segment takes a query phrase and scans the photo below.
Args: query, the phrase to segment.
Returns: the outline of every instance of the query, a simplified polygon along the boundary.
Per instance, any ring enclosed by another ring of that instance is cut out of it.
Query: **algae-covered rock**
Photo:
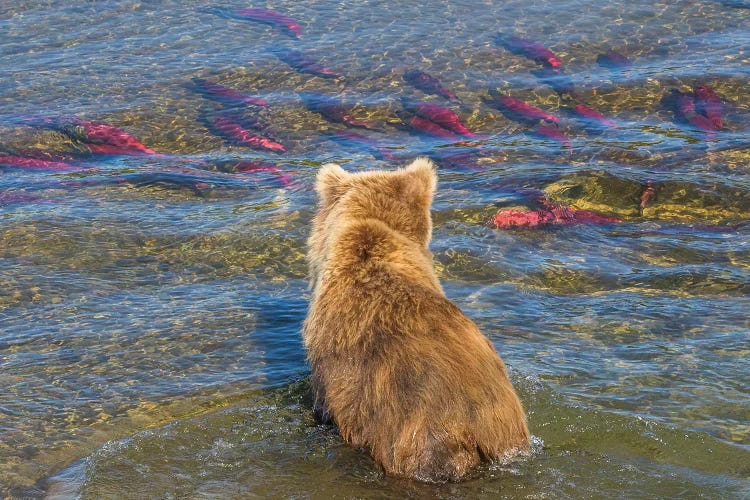
[[[592,210],[607,214],[612,214],[625,218],[643,218],[653,220],[668,220],[684,222],[719,223],[734,223],[750,219],[750,192],[718,184],[704,185],[676,180],[652,183],[655,196],[642,206],[641,196],[646,188],[641,182],[622,178],[600,171],[580,172],[567,176],[547,186],[544,191],[550,199],[577,209]]]
[[[639,216],[639,198],[643,188],[639,183],[629,180],[620,178],[605,172],[593,171],[591,172],[581,172],[566,176],[544,188],[545,194],[552,200],[580,210],[591,210],[602,213],[615,215],[625,218]]]
[[[658,219],[677,220],[686,222],[697,221],[716,223],[730,223],[750,219],[750,193],[720,185],[705,186],[679,181],[667,181],[659,185],[656,190],[656,198],[653,203],[643,209],[643,217],[651,219]]]

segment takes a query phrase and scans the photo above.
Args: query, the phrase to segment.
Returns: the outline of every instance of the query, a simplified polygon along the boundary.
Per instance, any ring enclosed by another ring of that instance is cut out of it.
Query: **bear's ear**
[[[320,199],[322,205],[331,204],[346,191],[346,181],[350,175],[337,164],[330,163],[322,166],[317,173],[315,187]]]
[[[433,162],[427,158],[417,158],[408,166],[404,170],[409,179],[408,186],[409,190],[413,192],[418,197],[426,200],[427,204],[430,205],[437,185],[437,175]]]

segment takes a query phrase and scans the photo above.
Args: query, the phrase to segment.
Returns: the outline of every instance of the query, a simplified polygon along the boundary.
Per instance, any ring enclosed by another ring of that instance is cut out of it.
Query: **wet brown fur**
[[[312,299],[303,334],[309,360],[318,414],[336,423],[343,438],[352,445],[367,449],[388,474],[431,482],[461,480],[482,459],[499,459],[509,453],[529,450],[528,432],[523,408],[507,376],[505,366],[492,345],[471,320],[446,298],[437,278],[428,246],[431,236],[430,206],[436,185],[436,175],[431,161],[419,158],[406,169],[349,174],[333,163],[322,167],[316,181],[319,203],[308,244]]]

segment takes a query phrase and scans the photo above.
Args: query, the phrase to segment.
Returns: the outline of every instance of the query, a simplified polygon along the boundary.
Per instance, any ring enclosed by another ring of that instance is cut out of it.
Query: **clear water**
[[[402,496],[562,498],[747,497],[750,493],[750,163],[749,11],[741,1],[589,1],[336,2],[332,0],[263,4],[298,19],[304,32],[298,41],[269,26],[219,15],[214,10],[249,6],[239,2],[64,1],[0,2],[0,153],[64,159],[92,170],[64,172],[0,167],[0,496],[393,498]],[[435,261],[447,293],[491,338],[511,369],[536,441],[532,459],[482,467],[467,483],[423,486],[384,477],[366,455],[345,445],[332,429],[313,426],[299,329],[308,303],[303,252],[314,202],[311,185],[319,165],[334,160],[353,170],[402,165],[420,154],[439,160],[440,185],[433,212]],[[619,128],[594,135],[567,118],[558,129],[570,137],[571,149],[536,136],[483,101],[493,87],[557,115],[566,101],[531,73],[539,65],[495,45],[491,36],[500,31],[529,37],[551,48],[562,60],[580,101],[606,114]],[[199,95],[189,83],[201,77],[269,101],[260,114],[289,152],[280,156],[231,144],[206,127],[206,117],[226,106]],[[81,144],[56,131],[22,124],[18,117],[74,116],[119,126],[161,155],[141,156],[84,156]],[[497,230],[484,223],[499,209],[528,206],[525,190],[539,190],[557,202],[622,218],[620,223],[561,225],[538,229]],[[451,106],[483,140],[459,145],[405,131],[397,114],[403,95]],[[671,87],[687,91],[696,83],[708,84],[725,100],[724,129],[711,136],[677,122],[660,101]],[[355,130],[380,143],[396,160],[378,159],[369,148],[330,140],[330,133],[346,129],[305,108],[297,96],[301,91],[341,97],[355,118],[376,124],[379,131]],[[297,72],[272,54],[271,46],[291,47],[346,75],[342,81]],[[427,70],[459,95],[463,106],[420,93],[400,78],[406,69]],[[612,48],[628,56],[633,65],[620,73],[596,65],[596,56]],[[282,170],[292,182],[280,182],[275,171],[231,173],[241,161],[260,161]],[[657,197],[641,211],[640,198],[649,180]]]

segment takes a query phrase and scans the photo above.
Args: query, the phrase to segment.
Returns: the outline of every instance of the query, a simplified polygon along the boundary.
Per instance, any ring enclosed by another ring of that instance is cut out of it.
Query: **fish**
[[[559,118],[542,110],[532,106],[522,101],[501,93],[496,90],[490,89],[489,93],[492,99],[487,102],[496,106],[504,114],[511,119],[527,123],[535,123],[541,120],[557,124],[561,123]]]
[[[395,157],[388,151],[383,149],[376,140],[350,131],[338,131],[328,136],[333,140],[340,144],[353,147],[357,149],[363,149],[367,151],[377,159],[387,159],[391,160]]]
[[[257,8],[242,8],[234,10],[237,17],[269,25],[298,39],[302,35],[302,31],[301,27],[297,21],[291,17],[272,10]]]
[[[193,89],[205,97],[230,106],[245,105],[250,105],[262,107],[268,106],[268,102],[262,99],[249,95],[241,93],[220,84],[211,82],[201,78],[192,78]]]
[[[299,72],[309,74],[323,78],[332,79],[338,79],[344,76],[341,72],[328,68],[315,61],[306,55],[299,51],[278,46],[274,46],[269,49],[277,58]]]
[[[137,139],[120,128],[106,123],[78,120],[75,125],[77,129],[83,132],[79,140],[87,145],[92,152],[98,152],[107,149],[107,154],[118,155],[137,155],[141,154],[152,155],[157,153],[147,147]]]
[[[600,129],[604,127],[609,128],[617,128],[617,124],[607,118],[601,113],[583,104],[578,104],[568,109],[572,113],[580,120],[590,126]]]
[[[93,153],[97,145],[104,146],[110,146],[110,152],[107,154],[119,154],[123,155],[138,154],[144,154],[151,155],[157,153],[150,149],[133,136],[118,127],[104,123],[81,120],[77,122],[76,127],[82,129],[84,138],[81,142],[88,143]]]
[[[197,195],[201,196],[205,195],[206,191],[218,187],[223,187],[209,176],[202,172],[198,171],[191,171],[185,168],[163,168],[157,171],[153,170],[141,171],[123,174],[110,181],[121,185],[129,185],[137,188],[146,187],[157,187],[169,189],[190,189]]]
[[[641,211],[647,207],[656,197],[656,193],[652,181],[649,180],[646,185],[644,190],[640,197],[640,202],[639,206]]]
[[[423,71],[416,69],[405,71],[403,78],[405,81],[417,89],[427,94],[437,95],[446,98],[446,99],[460,103],[461,101],[455,93],[443,86],[437,78]]]
[[[299,95],[303,103],[308,110],[318,113],[323,116],[326,120],[336,123],[341,123],[353,127],[375,130],[377,128],[366,122],[354,119],[349,113],[340,100],[336,98],[312,93],[301,92]]]
[[[552,215],[547,212],[540,210],[529,210],[501,209],[493,216],[490,222],[495,228],[500,229],[529,228],[535,228],[549,224],[553,221]]]
[[[750,0],[719,0],[721,4],[727,6],[737,8],[746,9],[750,9]]]
[[[11,204],[22,203],[35,203],[39,202],[50,201],[40,197],[35,196],[22,193],[8,192],[0,192],[0,206],[6,206]]]
[[[442,167],[454,168],[466,170],[476,170],[481,168],[478,164],[476,159],[477,155],[480,151],[479,148],[467,147],[448,147],[432,148],[427,154],[435,163]]]
[[[559,94],[569,94],[573,93],[575,86],[572,78],[560,69],[553,69],[548,67],[544,67],[530,72],[543,83],[547,85]]]
[[[63,172],[69,172],[87,170],[85,167],[74,165],[66,162],[49,160],[15,155],[3,154],[0,157],[0,166],[13,167],[25,169],[44,170]]]
[[[562,68],[562,61],[549,49],[531,40],[512,35],[501,33],[494,35],[494,41],[499,45],[517,55],[523,56],[543,66],[554,69]]]
[[[612,70],[620,70],[631,66],[632,64],[630,60],[624,55],[613,50],[609,50],[608,52],[598,55],[596,61],[599,66]]]
[[[469,130],[461,121],[460,117],[453,111],[443,106],[435,104],[423,102],[413,102],[407,98],[403,98],[402,103],[405,109],[446,129],[456,134],[472,138],[478,138],[478,136]]]
[[[681,122],[688,123],[694,127],[705,132],[712,133],[718,129],[712,120],[697,112],[694,98],[691,94],[684,93],[674,88],[670,90],[670,95],[661,100],[673,109],[676,120]]]
[[[268,173],[274,174],[279,182],[285,187],[290,185],[292,181],[291,177],[278,167],[277,166],[262,162],[245,160],[246,161],[233,162],[233,172],[241,174]]]
[[[621,218],[589,210],[578,210],[543,198],[538,201],[542,206],[536,209],[519,210],[515,209],[501,209],[489,220],[490,224],[499,229],[530,228],[537,228],[553,224],[566,225],[583,223],[590,224],[605,224],[622,222]]]
[[[85,120],[74,117],[24,117],[21,122],[28,125],[51,129],[61,133],[73,140],[83,144],[93,153],[107,152],[102,154],[121,155],[156,155],[156,151],[150,149],[133,136],[120,128],[106,123]]]
[[[433,122],[420,116],[416,115],[411,116],[403,115],[401,120],[413,130],[426,133],[432,136],[453,141],[458,139],[454,132],[445,128],[440,125]]]
[[[696,110],[708,118],[714,125],[717,129],[721,129],[723,125],[722,118],[722,112],[723,104],[721,99],[711,88],[706,85],[701,84],[694,87],[695,103]]]
[[[567,135],[560,131],[556,128],[548,125],[541,124],[531,131],[531,135],[536,135],[544,139],[550,139],[559,143],[565,146],[569,152],[572,152],[572,145],[570,140]]]
[[[278,153],[285,153],[287,150],[283,145],[269,138],[253,133],[248,130],[234,117],[227,115],[218,114],[210,118],[210,126],[231,142],[235,144],[261,150],[267,150]]]

